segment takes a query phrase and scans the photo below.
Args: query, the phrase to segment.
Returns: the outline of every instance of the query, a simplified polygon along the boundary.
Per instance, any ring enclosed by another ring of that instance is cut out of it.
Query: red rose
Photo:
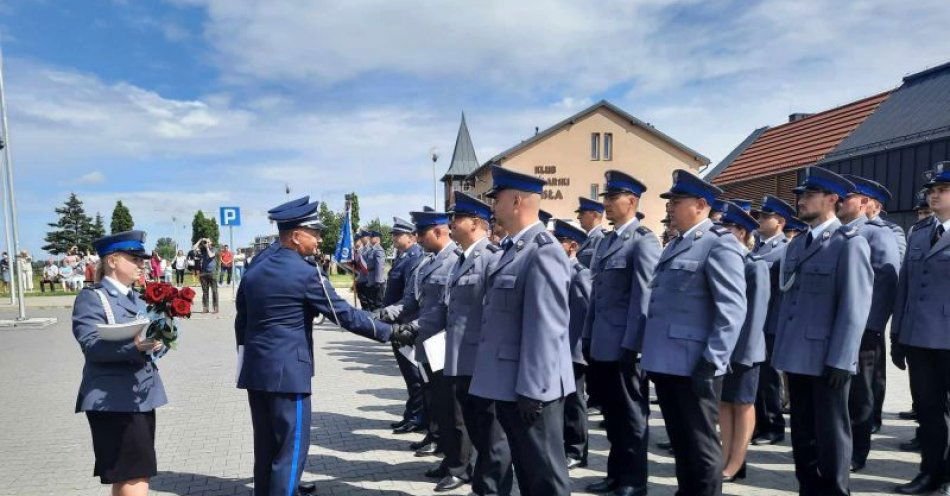
[[[189,287],[183,287],[178,293],[178,297],[179,297],[189,302],[192,302],[195,295],[195,291]]]
[[[176,298],[170,302],[170,312],[173,317],[190,317],[191,311],[191,303],[188,301],[181,298]]]
[[[164,288],[162,288],[160,284],[156,283],[147,283],[144,291],[143,295],[147,303],[153,305],[162,302],[164,298]]]
[[[178,297],[178,289],[173,286],[169,285],[169,287],[166,291],[166,301],[170,301],[173,300]]]

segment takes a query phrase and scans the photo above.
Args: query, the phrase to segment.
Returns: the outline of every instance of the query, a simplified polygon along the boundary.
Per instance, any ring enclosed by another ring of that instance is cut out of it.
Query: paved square
[[[317,373],[313,383],[313,423],[305,479],[318,481],[318,494],[401,495],[433,494],[434,481],[423,476],[424,471],[438,462],[436,458],[415,458],[406,446],[422,434],[393,435],[387,425],[400,414],[405,391],[389,347],[325,326],[315,333]],[[0,495],[27,496],[109,494],[92,475],[93,460],[88,426],[84,416],[73,412],[83,359],[71,332],[70,309],[61,308],[30,308],[30,316],[56,316],[60,323],[47,329],[0,331]],[[157,415],[159,476],[153,479],[151,495],[226,496],[251,494],[252,454],[251,426],[245,392],[235,389],[233,314],[229,303],[218,316],[198,314],[185,323],[181,346],[159,362],[170,401]],[[864,472],[851,478],[855,495],[889,494],[893,485],[916,475],[919,455],[897,451],[897,444],[912,437],[915,424],[896,419],[896,413],[910,406],[906,374],[890,368],[885,428],[874,440],[874,450]],[[793,495],[796,485],[788,440],[780,446],[750,448],[749,478],[741,484],[726,484],[724,495]],[[571,472],[575,492],[604,475],[607,448],[604,431],[593,428],[589,468]],[[671,495],[676,491],[672,457],[656,449],[650,453],[650,495]],[[651,445],[667,439],[658,410],[654,407]],[[0,310],[0,318],[10,318],[14,313],[8,306]],[[449,494],[466,494],[467,488]]]

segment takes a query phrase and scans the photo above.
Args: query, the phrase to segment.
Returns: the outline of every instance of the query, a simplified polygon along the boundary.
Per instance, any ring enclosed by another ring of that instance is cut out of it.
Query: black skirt
[[[91,428],[95,457],[94,476],[99,476],[102,484],[109,484],[144,478],[151,478],[157,474],[157,465],[155,449],[155,410],[145,412],[115,412],[87,411],[86,414]]]
[[[756,364],[749,368],[745,367],[735,368],[724,377],[721,397],[721,401],[736,404],[754,404],[758,387],[760,364]]]

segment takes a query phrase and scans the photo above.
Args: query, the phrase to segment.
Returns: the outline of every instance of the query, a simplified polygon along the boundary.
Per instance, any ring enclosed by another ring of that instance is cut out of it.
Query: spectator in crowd
[[[87,252],[83,259],[82,259],[85,265],[84,276],[84,281],[86,285],[93,285],[96,281],[96,271],[98,267],[99,258],[94,252]]]
[[[55,292],[55,285],[58,281],[60,275],[58,267],[53,259],[48,259],[44,268],[40,284],[41,292],[45,293],[45,286],[49,284],[50,291]]]
[[[188,268],[190,259],[186,256],[182,250],[178,250],[176,256],[173,261],[172,266],[175,276],[175,285],[180,287],[184,285],[185,272]]]
[[[172,282],[172,271],[171,264],[166,259],[162,258],[161,260],[162,280],[163,282],[170,283]]]
[[[157,252],[153,250],[149,263],[149,280],[154,281],[160,281],[162,277],[163,271],[161,265],[161,259]]]
[[[87,263],[84,258],[79,258],[75,266],[72,271],[73,272],[70,281],[70,285],[74,291],[80,291],[84,285]],[[78,252],[77,257],[78,259]]]
[[[11,280],[11,266],[9,256],[7,252],[3,252],[0,258],[0,280],[2,280],[2,287],[4,291],[6,291]]]
[[[224,283],[225,275],[227,280],[227,285],[231,285],[234,255],[230,250],[228,245],[226,243],[220,251],[220,266],[218,282],[219,285]]]
[[[67,251],[67,255],[63,259],[63,263],[68,264],[71,269],[75,269],[80,261],[80,259],[78,247],[74,246]]]
[[[188,252],[187,257],[187,268],[190,273],[197,278],[198,274],[198,255],[197,250],[193,249]]]
[[[234,279],[235,283],[239,282],[243,274],[244,269],[246,260],[246,255],[243,250],[237,250],[234,256],[233,267],[234,275]]]
[[[26,250],[21,250],[17,258],[21,288],[26,292],[33,292],[34,290],[32,258]]]
[[[60,281],[62,286],[62,291],[73,291],[73,282],[74,268],[64,259],[59,268]]]
[[[194,246],[194,250],[198,255],[197,263],[199,275],[199,279],[202,290],[202,300],[204,312],[207,313],[209,308],[209,295],[211,298],[214,313],[218,313],[219,308],[218,301],[218,288],[215,276],[217,265],[216,251],[214,249],[213,242],[207,238],[201,238]]]

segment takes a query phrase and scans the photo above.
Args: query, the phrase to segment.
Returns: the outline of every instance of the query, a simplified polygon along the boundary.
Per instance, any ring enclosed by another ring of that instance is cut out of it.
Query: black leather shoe
[[[876,423],[872,425],[871,432],[873,434],[878,434],[882,428],[882,424],[878,423]]]
[[[623,486],[619,486],[612,494],[615,496],[643,496],[647,495],[647,487]]]
[[[429,478],[442,479],[448,475],[448,470],[441,464],[425,472],[425,476]]]
[[[941,486],[938,490],[938,491],[933,494],[936,496],[950,496],[950,483],[946,483]]]
[[[915,437],[909,441],[899,445],[899,449],[902,451],[913,452],[919,452],[921,449],[919,439]]]
[[[298,492],[306,494],[316,494],[316,486],[315,482],[301,482],[298,486]]]
[[[672,450],[672,447],[671,442],[660,442],[656,444],[657,448],[665,450]]]
[[[395,422],[391,422],[389,426],[393,429],[395,429],[402,426],[403,425],[408,422],[408,419],[402,419],[402,420]]]
[[[415,432],[420,432],[424,430],[424,427],[420,425],[413,422],[407,422],[401,426],[393,429],[393,434],[403,434]]]
[[[909,411],[899,412],[898,417],[903,420],[917,420],[917,413],[914,409]]]
[[[731,483],[737,480],[745,479],[746,477],[747,466],[745,462],[741,466],[739,470],[731,476],[723,476],[723,483]]]
[[[433,442],[432,436],[426,435],[421,441],[414,442],[409,445],[409,449],[413,451],[417,450]]]
[[[601,429],[606,429],[607,422],[606,420],[602,420],[598,423],[598,427]]]
[[[853,460],[851,463],[850,470],[853,473],[858,472],[865,468],[866,465],[866,461],[857,461]]]
[[[469,482],[461,478],[451,475],[448,475],[437,483],[435,488],[435,492],[440,492],[451,491]]]
[[[575,458],[568,457],[567,469],[570,470],[580,467],[587,467],[587,462],[583,460]]]
[[[611,492],[615,490],[619,487],[619,483],[614,479],[608,477],[603,479],[602,480],[588,485],[585,489],[587,492],[594,493],[604,493]]]
[[[438,451],[438,449],[435,443],[430,443],[415,451],[415,457],[435,456]]]
[[[757,446],[766,445],[772,445],[777,444],[783,442],[785,437],[784,433],[764,433],[757,437],[752,440],[752,444]]]
[[[899,485],[895,487],[895,491],[899,494],[914,495],[927,493],[940,487],[940,483],[938,479],[926,473],[919,473],[911,482]]]

